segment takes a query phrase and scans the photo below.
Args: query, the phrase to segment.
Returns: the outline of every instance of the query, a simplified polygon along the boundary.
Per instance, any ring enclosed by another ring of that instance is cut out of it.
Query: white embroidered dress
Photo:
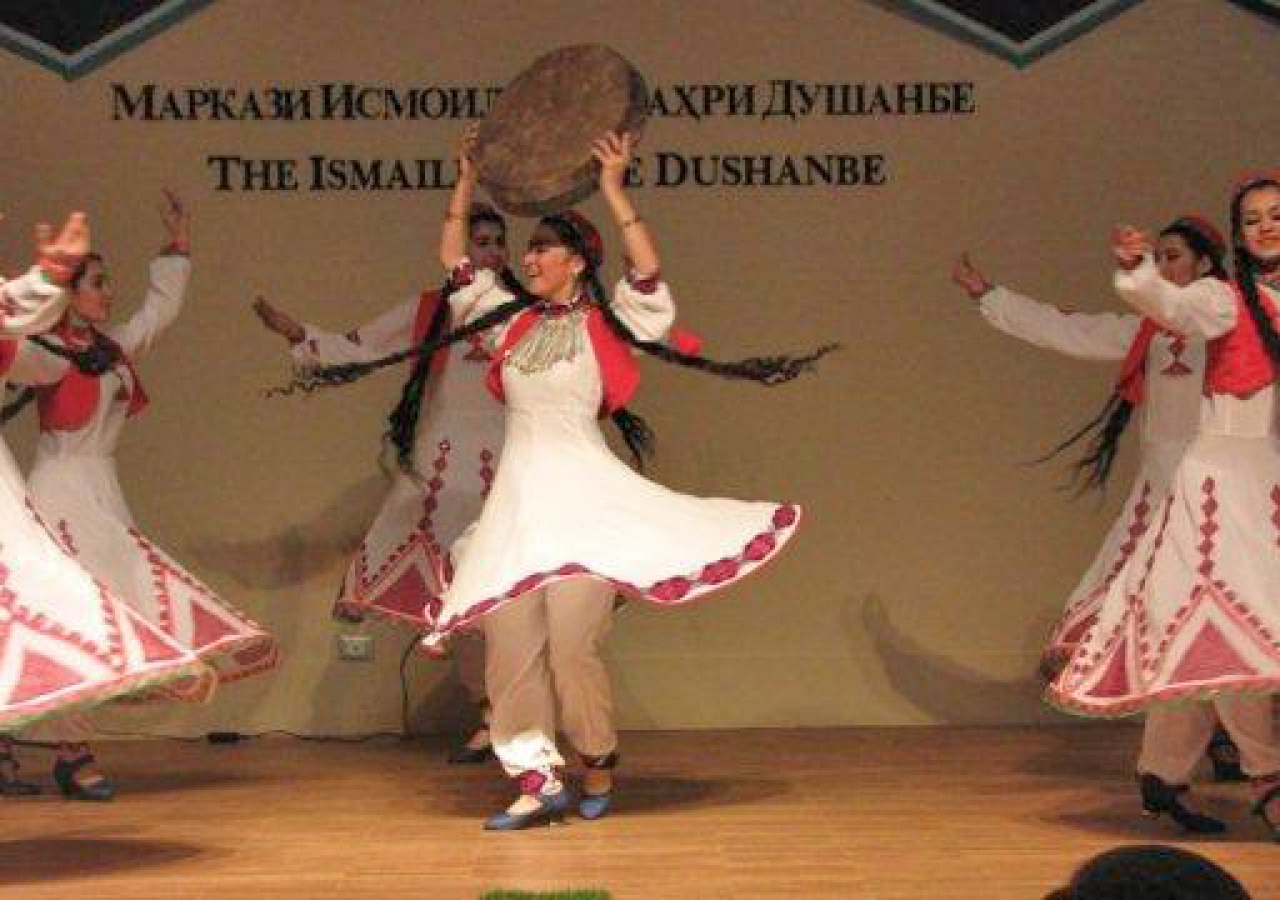
[[[389,493],[346,572],[339,603],[424,626],[428,623],[424,603],[437,602],[443,589],[442,561],[450,546],[479,515],[492,481],[502,444],[503,413],[484,387],[490,356],[485,342],[480,339],[448,349],[446,362],[428,376],[412,454],[421,481],[397,470]],[[412,297],[353,333],[335,334],[306,325],[304,339],[293,350],[295,361],[302,367],[371,361],[410,348],[423,305],[436,299]]]
[[[204,679],[208,671],[195,656],[153,626],[67,556],[35,513],[18,470],[5,444],[0,439],[0,731],[13,731],[30,722],[173,682]],[[0,286],[0,332],[7,336],[36,333],[52,327],[64,313],[65,296],[47,285],[36,270]],[[0,387],[6,377],[0,370]]]
[[[508,356],[501,369],[505,400],[506,436],[494,483],[479,520],[454,548],[454,573],[428,644],[524,593],[566,578],[588,576],[610,583],[622,594],[664,604],[684,603],[730,584],[770,560],[793,534],[800,520],[799,506],[683,495],[647,480],[614,456],[605,441],[598,418],[603,392],[601,368],[592,349],[584,315],[577,319],[579,353],[539,371],[524,371]],[[674,304],[666,285],[659,283],[653,293],[645,293],[622,281],[612,301],[618,314],[641,339],[664,340],[674,320]],[[483,270],[450,298],[457,318],[470,322],[512,298]],[[499,348],[511,320],[492,337]],[[534,325],[521,342],[536,338],[540,326]]]
[[[1107,543],[1116,548],[1089,573],[1094,586],[1068,614],[1062,641],[1073,648],[1068,664],[1047,690],[1047,699],[1069,711],[1094,716],[1126,715],[1161,702],[1205,698],[1232,691],[1280,691],[1280,444],[1277,440],[1275,384],[1244,398],[1215,394],[1197,398],[1197,430],[1188,442],[1177,438],[1184,413],[1168,421],[1175,440],[1145,442],[1142,469],[1122,518]],[[1187,340],[1182,361],[1194,370],[1184,381],[1199,392],[1205,376],[1200,347],[1235,328],[1237,303],[1230,285],[1207,277],[1181,289],[1161,279],[1149,258],[1134,271],[1117,273],[1116,286],[1122,299]],[[1155,400],[1170,385],[1152,372],[1167,364],[1157,356],[1148,365],[1148,393]]]
[[[277,642],[257,624],[223,600],[138,530],[119,484],[114,453],[127,417],[133,376],[122,362],[96,380],[99,396],[88,422],[74,430],[42,429],[29,479],[30,492],[45,520],[76,559],[167,636],[214,667],[221,681],[237,680],[276,666]],[[167,255],[151,261],[150,284],[141,307],[120,326],[105,331],[131,361],[143,357],[179,314],[191,266],[185,256]],[[20,350],[12,371],[13,380],[35,386],[55,386],[69,373],[71,362],[28,340]],[[200,699],[207,693],[203,685],[192,684],[170,689],[171,695]]]
[[[1094,618],[1110,586],[1121,574],[1136,550],[1135,535],[1147,529],[1151,512],[1169,497],[1173,470],[1198,430],[1206,348],[1202,338],[1185,339],[1162,331],[1152,341],[1145,363],[1145,397],[1130,427],[1138,439],[1139,468],[1122,511],[1106,537],[1099,552],[1068,599],[1064,614],[1049,640],[1049,654],[1060,660],[1069,657]],[[1064,312],[998,285],[980,299],[980,310],[989,323],[999,330],[1027,342],[1081,360],[1110,362],[1118,366],[1126,357],[1143,319],[1135,314]]]

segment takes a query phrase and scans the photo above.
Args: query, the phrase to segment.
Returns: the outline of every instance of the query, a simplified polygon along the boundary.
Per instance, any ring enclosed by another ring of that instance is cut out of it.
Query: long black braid
[[[85,348],[71,348],[59,342],[52,341],[42,335],[33,335],[25,338],[51,353],[67,360],[81,372],[94,377],[101,376],[116,366],[123,357],[122,349],[113,341],[94,329],[91,333],[94,340]],[[18,415],[36,398],[35,388],[24,386],[15,398],[0,408],[0,425],[5,424]]]
[[[411,469],[413,444],[432,356],[442,348],[502,324],[520,312],[545,303],[528,291],[507,268],[498,275],[498,281],[513,298],[464,326],[442,334],[429,334],[417,346],[373,361],[320,367],[300,372],[287,387],[268,391],[268,395],[288,394],[349,383],[381,369],[415,357],[414,370],[406,382],[399,402],[391,414],[384,440],[395,449],[400,466]],[[786,356],[752,357],[736,362],[721,362],[677,350],[666,343],[640,339],[624,323],[610,304],[598,276],[599,259],[588,249],[586,239],[570,219],[558,214],[541,219],[571,251],[588,263],[582,275],[591,301],[600,309],[611,330],[626,343],[666,362],[715,374],[725,378],[749,380],[768,386],[785,383],[814,368],[816,362],[839,346],[829,343],[802,357]],[[652,453],[655,436],[649,425],[637,414],[623,407],[610,413],[638,467],[643,468],[643,458]],[[442,292],[441,310],[437,310],[438,331],[443,331],[448,297],[456,289],[448,283]]]
[[[1270,315],[1264,310],[1257,285],[1257,264],[1245,246],[1243,238],[1243,220],[1242,207],[1245,196],[1255,190],[1271,187],[1280,190],[1280,181],[1269,177],[1261,177],[1248,182],[1237,191],[1231,206],[1231,217],[1233,248],[1237,284],[1267,352],[1274,364],[1280,367],[1280,336]]]
[[[1087,448],[1082,457],[1073,464],[1071,477],[1066,487],[1075,490],[1078,496],[1093,490],[1104,490],[1110,475],[1119,447],[1120,440],[1132,418],[1133,406],[1119,391],[1115,389],[1097,415],[1080,429],[1035,462],[1042,463],[1049,461],[1087,437]],[[1223,262],[1223,248],[1219,246],[1193,221],[1187,218],[1178,218],[1160,233],[1160,237],[1177,236],[1184,240],[1197,262],[1206,261],[1210,264],[1206,276],[1226,281],[1227,277]]]

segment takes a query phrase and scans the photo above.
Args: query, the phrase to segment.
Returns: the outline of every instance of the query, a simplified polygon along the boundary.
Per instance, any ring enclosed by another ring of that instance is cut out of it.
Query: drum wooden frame
[[[648,114],[648,91],[644,78],[624,57],[605,45],[587,44],[562,47],[541,57],[508,85],[480,127],[473,155],[479,181],[502,211],[519,216],[538,216],[558,212],[590,196],[596,188],[599,168],[590,151],[590,142],[609,131],[639,136]]]

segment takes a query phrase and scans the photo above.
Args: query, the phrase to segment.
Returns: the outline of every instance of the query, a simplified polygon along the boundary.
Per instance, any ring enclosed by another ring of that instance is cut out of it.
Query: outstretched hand
[[[55,235],[49,223],[38,223],[35,230],[36,253],[41,267],[51,279],[60,284],[68,283],[75,268],[89,252],[91,241],[87,215],[82,212],[73,212]]]
[[[602,190],[621,189],[624,185],[626,174],[636,142],[634,135],[628,133],[618,134],[614,132],[608,132],[591,143],[591,153],[600,165],[599,183]]]
[[[189,212],[184,202],[178,194],[168,188],[162,188],[164,201],[160,206],[160,213],[171,246],[181,249],[186,249],[190,241],[190,221]]]
[[[293,344],[300,343],[305,337],[305,330],[297,321],[287,314],[276,308],[262,297],[258,295],[251,307],[267,329],[280,335]]]
[[[992,285],[979,268],[972,263],[967,252],[964,252],[954,265],[952,272],[952,280],[964,290],[970,298],[976,301],[992,289]]]
[[[1117,226],[1112,233],[1112,251],[1118,265],[1123,269],[1130,270],[1137,267],[1152,248],[1150,236],[1144,231],[1128,226]]]

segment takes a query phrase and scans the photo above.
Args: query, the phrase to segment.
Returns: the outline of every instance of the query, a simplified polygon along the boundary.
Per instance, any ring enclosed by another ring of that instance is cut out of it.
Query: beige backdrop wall
[[[195,276],[186,313],[144,368],[156,403],[128,431],[120,455],[126,491],[145,530],[282,638],[286,662],[278,674],[227,688],[212,707],[107,715],[108,726],[197,733],[211,727],[353,733],[398,727],[401,631],[376,625],[374,664],[339,662],[329,608],[345,562],[385,490],[373,460],[398,375],[306,399],[264,400],[260,392],[287,374],[282,344],[259,328],[247,305],[260,292],[315,323],[345,330],[440,277],[432,255],[444,193],[256,194],[214,192],[207,155],[432,157],[449,154],[462,122],[219,123],[112,121],[111,84],[252,87],[345,81],[396,86],[503,83],[535,56],[560,43],[608,41],[636,62],[653,84],[701,83],[973,81],[978,113],[962,117],[654,120],[645,143],[685,153],[884,152],[890,183],[874,189],[637,189],[637,202],[655,228],[686,318],[721,356],[842,341],[845,349],[815,377],[771,392],[649,365],[639,407],[660,433],[654,478],[682,490],[801,501],[812,517],[779,564],[698,608],[670,612],[630,606],[620,613],[609,653],[624,727],[889,726],[1049,719],[1031,675],[1044,634],[1100,539],[1119,497],[1073,502],[1056,490],[1063,467],[1023,465],[1095,411],[1107,392],[1108,369],[1061,360],[995,334],[947,279],[952,259],[965,247],[997,278],[1044,299],[1089,309],[1111,308],[1106,233],[1119,220],[1155,225],[1188,208],[1220,214],[1229,185],[1242,169],[1277,162],[1277,30],[1221,0],[1149,1],[1023,71],[866,2],[459,2],[222,0],[83,79],[69,83],[11,55],[0,56],[3,183],[0,258],[13,267],[27,256],[25,226],[41,215],[87,207],[127,307],[144,287],[145,263],[162,238],[154,204],[162,184],[181,189],[195,208]],[[440,665],[416,660],[410,666],[416,727],[448,726],[457,698]],[[30,452],[30,422],[9,430],[20,453]]]

